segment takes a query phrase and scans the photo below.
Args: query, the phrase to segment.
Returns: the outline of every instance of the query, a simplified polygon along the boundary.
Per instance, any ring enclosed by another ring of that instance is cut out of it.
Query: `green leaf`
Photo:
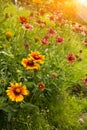
[[[17,108],[13,107],[15,106],[10,105],[7,103],[3,103],[1,104],[0,105],[0,110],[2,110],[6,112],[13,112],[13,113],[17,111]]]
[[[14,58],[14,57],[11,53],[11,52],[8,53],[4,51],[1,51],[0,54],[2,54],[9,57]]]
[[[24,102],[20,104],[20,108],[25,109],[25,108],[29,110],[36,108],[38,107],[30,103],[28,103]]]

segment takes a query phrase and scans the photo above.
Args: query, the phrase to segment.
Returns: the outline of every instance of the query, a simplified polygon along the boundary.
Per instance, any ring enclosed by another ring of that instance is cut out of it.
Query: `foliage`
[[[0,15],[0,61],[0,118],[0,129],[5,130],[58,130],[86,130],[87,126],[87,121],[85,117],[87,112],[87,104],[86,100],[87,96],[87,70],[86,72],[87,64],[86,54],[87,52],[87,27],[71,21],[66,19],[61,12],[48,12],[46,5],[42,6],[42,8],[35,4],[31,4],[32,9],[27,10],[24,8],[14,6],[11,2],[5,4],[3,1],[1,3],[3,10]],[[27,96],[25,89],[21,88],[23,83],[23,87],[30,92]],[[39,64],[39,68],[35,69],[35,64]],[[34,57],[31,57],[31,53],[35,53]],[[21,94],[21,99],[16,100]],[[38,51],[40,55],[35,55]],[[32,64],[28,61],[32,59]]]

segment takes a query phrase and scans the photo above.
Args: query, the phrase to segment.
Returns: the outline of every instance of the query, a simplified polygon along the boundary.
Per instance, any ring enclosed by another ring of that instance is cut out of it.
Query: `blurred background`
[[[28,6],[29,8],[32,2],[36,2],[38,7],[38,3],[40,7],[45,5],[51,12],[58,11],[60,11],[61,10],[67,18],[72,19],[70,20],[74,20],[74,19],[83,23],[87,24],[87,14],[86,16],[87,10],[87,0],[47,0],[49,1],[45,0],[10,0],[16,5],[23,6],[27,8]],[[41,4],[42,3],[44,4]]]

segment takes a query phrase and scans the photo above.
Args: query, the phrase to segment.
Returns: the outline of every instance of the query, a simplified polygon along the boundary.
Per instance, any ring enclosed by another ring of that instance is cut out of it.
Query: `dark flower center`
[[[34,59],[37,59],[35,60],[39,59],[39,56],[38,55],[34,55]]]
[[[69,59],[67,60],[72,60],[72,56],[71,56],[67,58]]]
[[[49,33],[53,33],[55,32],[51,29],[50,28]]]
[[[20,88],[16,88],[15,90],[14,88],[14,94],[16,95],[20,95],[21,93],[21,89]]]
[[[29,61],[27,62],[27,66],[34,66],[34,63],[32,59],[31,61]]]
[[[87,82],[87,78],[85,78],[85,82]]]

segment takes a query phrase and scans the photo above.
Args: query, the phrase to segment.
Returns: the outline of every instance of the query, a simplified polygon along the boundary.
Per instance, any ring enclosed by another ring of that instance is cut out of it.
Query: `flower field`
[[[18,5],[14,5],[11,1],[5,0],[1,0],[0,9],[1,7],[0,14],[0,130],[87,130],[87,26],[82,24],[79,22],[66,18],[61,10],[55,10],[54,2],[50,4],[38,0],[28,1],[24,2],[22,7],[20,0]]]

